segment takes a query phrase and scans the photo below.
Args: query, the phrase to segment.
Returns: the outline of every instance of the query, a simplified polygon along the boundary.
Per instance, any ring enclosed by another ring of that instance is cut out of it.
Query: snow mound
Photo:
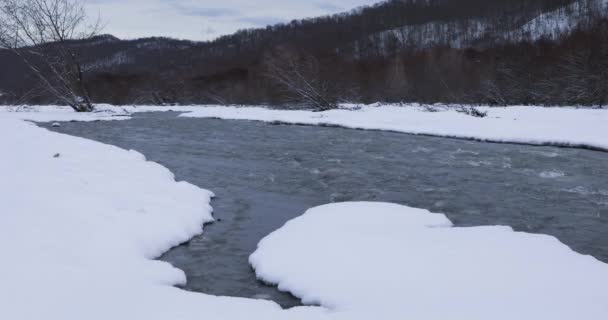
[[[262,240],[250,261],[260,279],[278,285],[280,289],[291,292],[307,303],[318,303],[334,310],[335,314],[347,319],[356,314],[362,319],[373,317],[377,319],[510,319],[608,319],[608,266],[591,257],[577,254],[553,237],[515,232],[507,227],[455,228],[444,215],[398,205],[378,203],[340,203],[313,208]]]

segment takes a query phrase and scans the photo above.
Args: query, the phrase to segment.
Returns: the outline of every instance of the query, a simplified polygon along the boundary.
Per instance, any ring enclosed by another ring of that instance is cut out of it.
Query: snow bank
[[[83,139],[49,132],[24,121],[15,120],[15,115],[0,114],[0,251],[2,255],[0,266],[0,319],[25,320],[38,320],[179,319],[319,319],[324,312],[323,308],[301,308],[285,311],[272,302],[195,294],[171,287],[186,282],[185,274],[167,263],[152,260],[170,248],[202,232],[203,223],[211,221],[210,192],[184,182],[176,182],[171,172],[157,164],[146,161],[141,154]],[[57,118],[52,114],[41,112],[36,118]]]
[[[70,107],[64,106],[55,106],[50,105],[46,106],[0,106],[0,116],[2,119],[25,120],[37,122],[68,121],[78,121],[85,122],[107,120],[125,120],[130,119],[130,115],[126,108],[106,105],[101,105],[95,112],[85,113],[76,113]]]
[[[489,115],[485,118],[477,118],[456,112],[454,108],[444,107],[433,108],[437,112],[429,112],[424,108],[416,104],[406,106],[386,105],[368,105],[357,108],[348,105],[341,109],[322,112],[317,112],[298,110],[278,110],[260,106],[249,106],[245,107],[202,105],[190,106],[124,106],[96,105],[98,112],[86,114],[74,113],[70,108],[53,106],[36,106],[28,107],[34,112],[7,112],[6,107],[0,109],[0,115],[4,118],[27,120],[42,122],[59,121],[71,121],[128,120],[132,113],[173,111],[182,113],[181,117],[202,118],[215,118],[231,120],[250,120],[277,123],[313,125],[329,125],[357,129],[380,130],[483,141],[587,148],[608,151],[608,109],[547,108],[524,106],[500,107],[477,107]]]
[[[361,319],[465,319],[469,320],[528,319],[608,319],[608,266],[589,256],[583,256],[572,251],[553,237],[515,232],[507,227],[454,228],[445,216],[398,205],[377,203],[341,203],[312,208],[303,216],[293,220],[261,241],[257,250],[249,259],[258,277],[296,295],[308,303],[319,303],[335,310],[335,316],[347,319],[355,315]]]
[[[181,115],[185,117],[196,117],[262,121],[312,125],[332,125],[360,129],[384,130],[414,134],[440,136],[484,141],[563,146],[583,147],[595,149],[608,150],[608,110],[564,108],[518,107],[497,108],[493,107],[480,107],[479,109],[488,113],[487,118],[478,118],[459,113],[452,109],[443,109],[438,112],[428,112],[419,106],[402,107],[390,106],[365,106],[358,110],[341,109],[322,112],[275,110],[258,107],[201,107],[191,108],[192,112]]]

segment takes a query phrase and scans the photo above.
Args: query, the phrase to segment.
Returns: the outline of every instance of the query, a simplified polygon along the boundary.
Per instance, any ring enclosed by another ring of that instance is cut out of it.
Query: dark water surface
[[[214,214],[220,221],[206,227],[203,235],[165,254],[162,259],[185,271],[188,277],[187,289],[211,294],[272,299],[286,307],[297,305],[298,301],[291,296],[257,282],[247,260],[260,239],[311,207],[331,202],[368,200],[393,202],[444,213],[458,226],[509,225],[520,231],[554,235],[577,251],[608,262],[608,153],[587,150],[486,143],[373,131],[362,131],[336,128],[274,125],[257,122],[178,118],[176,113],[143,113],[128,121],[81,123],[65,123],[54,131],[75,135],[142,152],[148,159],[168,167],[179,178],[215,192],[217,197],[213,202]]]

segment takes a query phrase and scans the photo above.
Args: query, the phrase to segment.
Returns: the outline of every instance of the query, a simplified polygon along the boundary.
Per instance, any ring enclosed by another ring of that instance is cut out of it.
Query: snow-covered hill
[[[434,21],[422,24],[408,25],[372,34],[362,42],[356,42],[355,47],[372,44],[378,47],[380,52],[384,54],[390,53],[390,48],[401,47],[423,49],[435,46],[449,46],[455,48],[464,48],[478,45],[482,46],[490,44],[494,45],[498,43],[513,43],[521,41],[534,41],[542,39],[555,40],[568,35],[579,27],[584,27],[594,18],[608,18],[608,0],[581,0],[548,12],[528,13],[524,16],[482,17],[448,21]]]

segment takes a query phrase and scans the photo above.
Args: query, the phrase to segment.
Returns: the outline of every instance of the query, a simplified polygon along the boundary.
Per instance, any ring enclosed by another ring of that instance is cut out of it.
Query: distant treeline
[[[364,102],[395,102],[570,105],[600,105],[608,102],[608,24],[605,0],[393,0],[347,13],[289,22],[261,29],[245,30],[208,42],[195,42],[161,38],[153,38],[125,41],[109,36],[101,36],[87,42],[72,44],[86,64],[86,84],[94,102],[124,104],[262,104],[327,107],[341,101]],[[0,52],[0,103],[49,103],[53,100],[38,88],[37,83],[20,62],[8,53]]]

